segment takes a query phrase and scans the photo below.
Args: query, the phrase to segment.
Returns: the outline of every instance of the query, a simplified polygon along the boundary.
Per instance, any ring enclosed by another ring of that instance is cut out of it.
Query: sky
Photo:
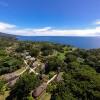
[[[17,35],[32,36],[100,36],[100,0],[0,0],[0,32],[8,33]]]

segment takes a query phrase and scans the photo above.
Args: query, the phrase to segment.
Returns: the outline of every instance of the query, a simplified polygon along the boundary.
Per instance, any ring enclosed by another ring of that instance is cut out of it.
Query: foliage
[[[4,93],[6,89],[5,81],[0,79],[0,94],[4,94]]]
[[[96,71],[92,68],[88,66],[84,65],[81,67],[80,65],[77,69],[77,67],[74,67],[74,70],[73,67],[70,67],[70,71],[65,72],[63,76],[64,81],[60,83],[57,83],[56,90],[54,87],[54,90],[52,92],[52,96],[51,100],[59,100],[57,99],[63,100],[61,99],[66,100],[66,97],[69,100],[75,100],[79,99],[84,100],[99,100],[100,98],[100,75],[96,73]]]
[[[32,96],[29,96],[25,99],[28,100],[34,100]]]
[[[35,75],[33,73],[29,74],[27,73],[25,74],[21,77],[19,79],[15,85],[10,93],[10,96],[6,99],[9,100],[16,100],[14,99],[19,100],[24,100],[26,97],[27,99],[27,97],[32,90],[36,88],[35,87],[39,85],[40,83],[39,78]]]
[[[39,55],[40,51],[40,50],[36,48],[32,48],[30,51],[30,55],[33,57],[37,57]]]
[[[20,68],[22,66],[23,62],[21,59],[19,59],[12,57],[6,57],[0,60],[0,75],[11,72],[15,71],[15,70]]]
[[[2,37],[4,38],[1,38],[0,36],[0,75],[7,73],[12,72],[20,68],[23,64],[23,58],[20,56],[25,52],[29,52],[30,55],[35,57],[39,60],[42,60],[42,63],[45,63],[45,74],[48,74],[50,79],[52,77],[54,73],[61,71],[64,73],[62,77],[65,79],[60,82],[54,82],[50,84],[49,85],[46,91],[51,93],[51,100],[100,100],[100,49],[94,49],[88,50],[75,48],[71,46],[68,46],[57,44],[46,42],[38,42],[22,41],[18,41]],[[20,77],[20,78],[15,85],[11,90],[10,96],[6,99],[11,100],[15,100],[13,99],[19,100],[23,100],[32,99],[29,95],[29,94],[33,89],[39,85],[40,81],[38,77],[33,74],[26,74]],[[1,93],[3,91],[2,87],[4,86],[4,82],[0,80],[0,89]],[[11,48],[14,50],[10,50],[11,54],[10,52],[9,54],[9,48]],[[59,67],[61,69],[58,71]],[[44,73],[43,71],[40,73]]]
[[[53,56],[47,59],[46,68],[45,66],[46,73],[49,73],[51,71],[57,71],[58,69],[58,67],[63,67],[64,63],[63,60],[59,59],[57,56]]]

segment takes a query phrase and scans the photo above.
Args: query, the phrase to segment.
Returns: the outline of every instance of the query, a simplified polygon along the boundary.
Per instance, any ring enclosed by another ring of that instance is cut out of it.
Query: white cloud
[[[100,25],[100,20],[97,20],[93,23],[96,25]]]
[[[16,25],[14,25],[6,23],[0,22],[0,29],[1,31],[4,30],[12,29],[16,27]]]
[[[20,28],[20,29],[15,25],[10,24],[6,23],[0,22],[0,32],[3,32],[17,35],[30,36],[100,36],[100,26],[96,26],[93,28],[78,29],[54,29],[51,27],[37,28],[38,29],[32,28]]]

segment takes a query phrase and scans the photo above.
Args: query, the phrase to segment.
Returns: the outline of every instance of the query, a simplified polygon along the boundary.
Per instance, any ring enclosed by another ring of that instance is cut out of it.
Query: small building
[[[31,56],[26,56],[25,59],[27,60],[31,59]]]
[[[32,65],[32,67],[37,67],[41,65],[41,63],[37,61],[35,61]]]
[[[35,61],[36,59],[33,57],[30,58],[31,61]]]
[[[25,54],[27,57],[29,54],[29,52],[26,51]]]
[[[45,64],[42,64],[41,69],[42,70],[46,69],[45,68]]]
[[[18,77],[14,71],[13,73],[7,74],[6,73],[3,77],[4,80],[5,78],[5,82],[6,81],[8,86],[11,87],[14,85],[19,78],[19,75]]]
[[[13,87],[16,82],[19,78],[17,75],[16,77],[14,77],[10,80],[9,81],[8,83],[7,83],[9,87]]]
[[[46,89],[47,87],[47,83],[44,83],[42,84],[34,90],[33,89],[32,95],[35,99],[36,98],[40,96]]]

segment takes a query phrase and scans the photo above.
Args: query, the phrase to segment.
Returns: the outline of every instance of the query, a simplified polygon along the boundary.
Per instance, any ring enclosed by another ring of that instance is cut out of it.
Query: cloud
[[[8,7],[8,3],[3,1],[0,1],[0,6],[4,7]]]
[[[90,28],[78,29],[55,29],[51,27],[36,28],[19,28],[15,25],[6,23],[0,22],[0,32],[3,32],[17,35],[28,36],[100,36],[100,26],[95,26],[94,28]]]
[[[93,23],[96,25],[100,25],[100,20],[97,20]]]
[[[16,25],[8,24],[9,23],[0,22],[0,31],[4,31],[2,30],[6,31],[5,30],[13,29],[17,26]]]

